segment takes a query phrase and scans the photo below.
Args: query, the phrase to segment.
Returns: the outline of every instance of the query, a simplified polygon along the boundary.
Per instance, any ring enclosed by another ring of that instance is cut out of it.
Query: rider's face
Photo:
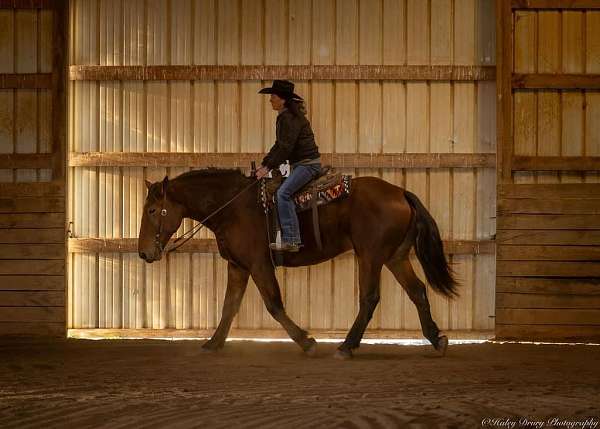
[[[271,94],[270,98],[270,102],[272,106],[273,110],[280,111],[284,108],[284,106],[285,100],[281,98],[275,94]]]

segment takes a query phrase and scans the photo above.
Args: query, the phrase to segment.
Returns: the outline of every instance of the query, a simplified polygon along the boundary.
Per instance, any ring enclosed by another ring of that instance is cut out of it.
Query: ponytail
[[[285,101],[284,106],[295,116],[305,116],[307,112],[305,104],[303,100],[299,100],[294,98],[290,98]]]

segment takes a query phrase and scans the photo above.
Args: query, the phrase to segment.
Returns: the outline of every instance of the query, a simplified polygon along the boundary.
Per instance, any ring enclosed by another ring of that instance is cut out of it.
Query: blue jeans
[[[301,244],[300,230],[294,201],[292,200],[292,196],[312,179],[317,176],[321,169],[321,164],[312,164],[308,165],[297,165],[279,188],[276,193],[282,236],[282,242],[286,243]]]

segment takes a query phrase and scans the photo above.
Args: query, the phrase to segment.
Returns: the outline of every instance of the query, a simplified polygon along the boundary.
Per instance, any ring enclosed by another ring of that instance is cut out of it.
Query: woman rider
[[[271,94],[270,101],[273,109],[279,112],[276,121],[276,142],[264,158],[261,166],[256,173],[257,178],[261,179],[271,170],[277,168],[288,159],[291,166],[291,173],[279,188],[276,195],[282,234],[281,244],[275,243],[270,244],[271,249],[279,251],[298,252],[301,245],[300,230],[294,202],[291,196],[319,174],[321,169],[320,156],[310,123],[306,117],[306,111],[303,98],[294,93],[294,83],[284,80],[274,80],[272,87],[263,88],[258,92],[262,94]]]

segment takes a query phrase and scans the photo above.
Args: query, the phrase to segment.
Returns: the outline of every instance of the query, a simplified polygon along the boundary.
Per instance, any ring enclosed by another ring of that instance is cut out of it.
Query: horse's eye
[[[153,214],[157,211],[156,210],[155,208],[150,208],[148,212],[148,213],[152,215]]]

